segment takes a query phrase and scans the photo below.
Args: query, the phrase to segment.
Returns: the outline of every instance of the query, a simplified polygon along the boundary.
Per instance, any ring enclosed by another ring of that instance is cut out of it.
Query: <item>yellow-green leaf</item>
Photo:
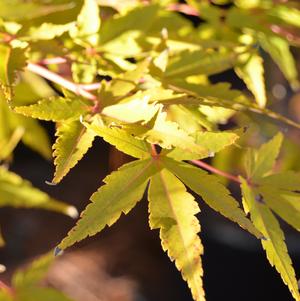
[[[145,141],[134,137],[128,133],[124,130],[116,127],[110,127],[104,126],[100,124],[89,124],[85,123],[85,126],[90,130],[101,137],[107,142],[115,146],[119,150],[133,157],[137,158],[144,159],[150,156],[151,149],[151,145]]]
[[[169,256],[172,261],[174,260],[177,268],[181,272],[183,279],[188,283],[195,301],[205,301],[205,294],[202,281],[203,271],[200,257],[203,253],[203,247],[197,233],[200,232],[200,224],[195,216],[200,210],[192,195],[187,192],[185,186],[171,173],[164,169],[151,178],[148,197],[149,197],[150,228],[154,229],[159,228],[163,251],[167,251]]]
[[[83,100],[79,98],[49,97],[51,98],[41,100],[34,104],[27,106],[18,106],[13,108],[15,112],[34,118],[50,121],[63,121],[72,118],[78,118],[88,112],[90,108]]]
[[[67,174],[82,158],[86,153],[91,146],[95,137],[95,133],[88,129],[77,120],[69,120],[59,124],[56,133],[57,138],[53,148],[54,150],[53,155],[55,158],[54,163],[56,167],[54,177],[52,181],[55,184],[59,183]]]
[[[122,213],[127,214],[136,204],[142,197],[146,188],[149,178],[158,171],[153,165],[152,159],[147,159],[136,161],[124,165],[119,169],[104,179],[105,184],[96,192],[91,196],[91,202],[81,214],[81,218],[71,231],[69,232],[67,237],[59,244],[58,248],[64,249],[89,236],[92,236],[101,231],[106,225],[110,226],[116,222],[120,217]]]
[[[240,78],[245,82],[248,88],[253,94],[259,107],[265,107],[267,101],[266,96],[266,92],[264,76],[264,70],[263,61],[262,57],[257,54],[246,54],[245,57],[243,55],[243,59],[245,62],[235,68],[235,70]]]
[[[299,301],[300,299],[295,272],[292,266],[292,262],[288,254],[288,251],[285,242],[283,233],[277,220],[268,207],[263,202],[247,184],[245,180],[241,178],[242,182],[241,186],[244,200],[246,203],[250,211],[251,219],[256,227],[261,231],[265,238],[262,242],[262,246],[266,252],[270,264],[275,267],[280,274],[283,281],[289,288],[295,300]]]
[[[271,171],[277,157],[278,157],[281,146],[283,140],[283,136],[280,132],[274,136],[271,140],[264,144],[256,151],[252,152],[252,151],[248,152],[246,160],[247,164],[247,170],[248,178],[251,178],[254,182],[263,177],[267,173]],[[251,155],[252,159],[248,157]]]
[[[239,208],[239,204],[230,194],[230,193],[224,185],[220,183],[217,177],[212,175],[208,175],[205,171],[183,162],[172,161],[172,159],[164,158],[162,160],[167,169],[173,173],[187,186],[196,193],[201,196],[204,201],[213,209],[225,216],[227,218],[239,224],[244,229],[259,238],[263,237],[258,230],[253,225],[249,219],[245,215],[243,211]]]
[[[51,198],[45,193],[36,188],[34,188],[30,182],[21,178],[21,177],[14,173],[10,172],[4,168],[0,166],[0,207],[7,206],[15,207],[20,208],[38,208],[50,210],[60,212],[70,216],[70,217],[75,218],[77,217],[77,211],[75,207],[68,205],[64,203]]]

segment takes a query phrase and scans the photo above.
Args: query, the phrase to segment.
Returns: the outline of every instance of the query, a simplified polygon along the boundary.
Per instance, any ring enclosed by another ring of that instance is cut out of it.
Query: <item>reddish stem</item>
[[[88,99],[95,101],[97,100],[97,97],[86,90],[80,85],[76,84],[51,71],[46,68],[34,63],[28,63],[27,67],[25,68],[30,71],[43,77],[53,82],[58,84],[63,87],[73,92],[78,95],[80,95]]]
[[[157,152],[155,144],[151,144],[151,155],[153,158],[157,158],[159,155]]]
[[[200,160],[191,160],[190,162],[211,172],[215,174],[219,175],[235,182],[239,184],[241,184],[241,182],[238,177],[228,173],[220,170]]]

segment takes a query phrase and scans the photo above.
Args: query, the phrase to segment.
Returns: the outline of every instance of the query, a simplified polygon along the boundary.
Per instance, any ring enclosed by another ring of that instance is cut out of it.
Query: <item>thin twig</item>
[[[46,58],[39,61],[39,64],[44,65],[59,64],[63,64],[68,62],[68,59],[67,59],[63,57],[54,57],[52,58]]]
[[[40,65],[33,63],[28,63],[26,69],[47,79],[65,88],[66,89],[71,91],[78,95],[80,95],[88,99],[95,101],[97,101],[97,97],[93,94],[84,89],[79,85],[70,81]]]
[[[241,184],[241,182],[238,177],[228,173],[220,170],[200,160],[192,160],[188,162],[190,162],[195,165],[203,168],[213,173],[221,176],[226,178],[239,184]]]

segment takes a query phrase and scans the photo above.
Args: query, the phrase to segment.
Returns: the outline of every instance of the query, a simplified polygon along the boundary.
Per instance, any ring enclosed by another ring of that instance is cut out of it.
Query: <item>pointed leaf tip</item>
[[[50,186],[56,186],[57,184],[57,183],[50,181],[45,181],[46,184]]]
[[[74,219],[77,219],[79,215],[78,211],[74,206],[70,206],[66,208],[65,213],[69,216]]]
[[[60,256],[63,254],[63,250],[58,247],[55,247],[54,251],[54,255],[55,257]]]

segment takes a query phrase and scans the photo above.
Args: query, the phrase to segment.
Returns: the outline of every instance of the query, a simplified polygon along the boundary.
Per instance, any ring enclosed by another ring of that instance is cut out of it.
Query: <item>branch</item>
[[[228,173],[220,170],[200,160],[191,160],[189,162],[195,165],[203,168],[213,173],[221,176],[226,178],[239,184],[241,184],[241,182],[238,177]]]
[[[66,89],[71,91],[78,95],[82,96],[93,101],[97,101],[97,97],[93,94],[84,89],[82,85],[79,85],[70,81],[55,73],[51,71],[46,68],[34,63],[29,62],[26,68],[28,70],[34,73],[39,75],[44,78],[49,80],[65,88]]]

